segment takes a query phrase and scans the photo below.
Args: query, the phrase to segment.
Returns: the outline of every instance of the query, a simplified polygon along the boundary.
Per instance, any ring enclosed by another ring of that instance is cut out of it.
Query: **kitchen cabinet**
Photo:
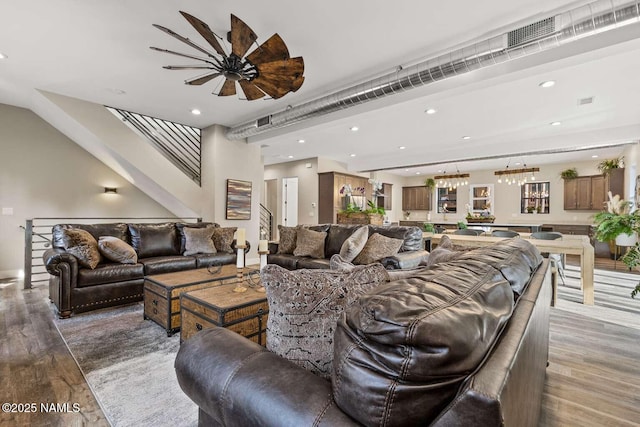
[[[340,191],[345,185],[350,185],[353,191],[353,197],[351,202],[356,202],[366,208],[366,201],[372,196],[372,187],[368,180],[369,178],[337,172],[329,172],[319,173],[318,216],[318,224],[331,223],[335,224],[337,221],[337,212],[346,208],[346,204],[345,193],[341,194]],[[363,194],[355,189],[364,188]]]
[[[608,192],[611,191],[613,195],[619,194],[624,199],[624,167],[617,169],[613,169],[606,175],[602,175],[581,176],[574,179],[568,179],[564,180],[564,210],[594,210],[599,211],[604,209],[608,198]]]
[[[383,183],[378,195],[377,200],[377,207],[383,207],[387,211],[392,209],[392,184]]]
[[[402,207],[403,211],[420,210],[431,210],[431,189],[423,185],[424,186],[418,186],[402,187]]]

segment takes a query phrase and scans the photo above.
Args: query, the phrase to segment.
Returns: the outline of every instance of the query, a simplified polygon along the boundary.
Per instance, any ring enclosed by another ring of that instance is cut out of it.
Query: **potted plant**
[[[434,233],[435,232],[435,228],[433,224],[431,223],[425,222],[423,225],[423,231],[428,232]]]
[[[598,163],[597,167],[600,172],[605,175],[609,174],[612,169],[621,168],[623,163],[623,156],[618,158],[610,159],[604,159]]]
[[[572,168],[566,169],[560,173],[560,177],[565,180],[570,179],[574,179],[578,177],[578,173],[576,168]]]
[[[465,222],[461,221],[458,221],[457,224],[458,229],[466,229],[468,228]]]
[[[364,210],[354,204],[348,203],[347,208],[337,213],[337,224],[364,224],[383,225],[384,215],[387,213],[383,207],[378,207],[373,200],[367,201],[368,208]]]
[[[432,178],[426,178],[425,183],[424,183],[427,188],[432,189],[435,187],[436,183],[434,179]]]

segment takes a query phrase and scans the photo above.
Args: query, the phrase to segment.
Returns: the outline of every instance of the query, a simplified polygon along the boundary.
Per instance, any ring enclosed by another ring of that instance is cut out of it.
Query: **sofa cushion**
[[[233,253],[234,251],[232,244],[237,227],[214,227],[213,232],[212,239],[215,247],[218,252],[229,253]]]
[[[112,236],[100,236],[98,242],[98,247],[102,255],[107,259],[114,262],[125,264],[136,264],[138,258],[136,253],[132,246],[131,246],[122,240]]]
[[[232,254],[221,252],[211,254],[197,254],[192,256],[196,259],[196,268],[205,268],[210,266],[214,266],[232,264],[236,264],[236,254]]]
[[[78,269],[77,287],[80,288],[119,282],[125,282],[133,280],[144,279],[144,266],[141,264],[128,264],[112,263],[104,264],[99,265],[94,269]]]
[[[139,258],[146,258],[170,255],[179,255],[180,244],[175,223],[169,222],[168,223],[148,224],[128,224],[129,230],[131,237],[131,244],[136,251]]]
[[[332,224],[327,231],[327,238],[325,244],[325,257],[330,258],[334,255],[339,253],[344,243],[353,233],[357,229],[363,226],[362,225],[340,224]]]
[[[279,237],[278,254],[293,254],[296,247],[297,235],[298,227],[289,227],[278,225]]]
[[[365,226],[361,226],[354,231],[344,242],[340,249],[339,254],[344,261],[351,262],[358,256],[368,241],[368,227]],[[325,254],[329,258],[333,256],[334,254],[329,255]]]
[[[423,241],[423,232],[419,227],[409,226],[381,226],[369,225],[369,234],[370,236],[377,233],[387,237],[403,240],[403,244],[399,251],[400,252],[420,250],[424,250]]]
[[[277,253],[275,254],[271,254],[267,255],[267,264],[275,264],[285,268],[289,270],[295,270],[300,259],[302,259],[301,257],[297,257],[291,254],[281,254]]]
[[[353,261],[354,264],[369,264],[377,261],[383,258],[392,256],[397,254],[403,243],[404,240],[387,237],[377,233],[375,233],[369,237],[363,249]]]
[[[87,268],[94,269],[100,262],[102,258],[98,248],[98,244],[95,238],[87,231],[80,229],[63,229],[63,235],[64,249],[69,253],[73,255],[77,258],[80,265]]]
[[[454,397],[460,385],[480,364],[491,349],[503,326],[510,317],[514,306],[513,295],[509,284],[498,270],[483,262],[474,260],[457,260],[426,269],[418,275],[379,286],[375,291],[361,296],[338,323],[336,333],[332,381],[334,398],[340,408],[362,424],[369,425],[429,425]]]
[[[296,246],[293,253],[296,256],[307,256],[320,259],[324,258],[324,249],[327,232],[321,231],[315,231],[305,228],[299,228],[297,231]]]
[[[297,266],[298,269],[330,269],[330,260],[324,258],[322,259],[309,258],[305,257],[301,257],[298,261]]]
[[[439,263],[451,261],[461,257],[464,253],[463,251],[455,250],[454,246],[449,237],[445,235],[441,238],[439,243],[437,247],[433,250],[431,252],[428,257],[424,260],[423,264],[427,266],[431,266]]]
[[[206,222],[198,222],[194,223],[176,223],[176,227],[178,231],[180,238],[180,248],[179,253],[183,254],[185,250],[185,241],[184,228],[199,228],[216,227],[220,226],[216,223]]]
[[[177,271],[187,270],[196,268],[196,258],[189,256],[176,255],[172,256],[153,257],[140,259],[138,262],[144,265],[144,271],[145,275],[159,274]]]
[[[64,248],[63,235],[62,233],[64,229],[81,229],[90,233],[97,241],[100,236],[111,236],[116,237],[128,243],[130,242],[129,237],[127,224],[123,223],[107,223],[103,224],[57,224],[52,229],[52,246],[56,248]]]
[[[378,264],[368,266],[360,266],[349,272],[326,270],[309,270],[305,269],[290,271],[275,265],[268,265],[261,270],[261,280],[266,289],[269,306],[269,317],[267,323],[267,349],[301,366],[326,378],[330,375],[333,356],[333,344],[336,322],[346,308],[352,304],[359,296],[389,279],[386,270]]]
[[[202,253],[212,254],[217,252],[212,239],[213,234],[215,229],[213,227],[197,228],[192,228],[184,227],[183,232],[185,239],[185,248],[183,255],[187,256]]]

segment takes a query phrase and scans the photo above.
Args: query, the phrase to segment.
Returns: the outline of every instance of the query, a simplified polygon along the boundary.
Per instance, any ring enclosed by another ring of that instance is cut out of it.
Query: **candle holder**
[[[237,282],[236,287],[232,290],[239,293],[244,292],[248,289],[243,283],[244,257],[244,250],[247,246],[243,243],[239,243],[236,245],[237,251]]]
[[[260,270],[262,270],[267,264],[267,256],[269,253],[269,251],[267,250],[265,251],[260,251],[258,252],[260,257]]]

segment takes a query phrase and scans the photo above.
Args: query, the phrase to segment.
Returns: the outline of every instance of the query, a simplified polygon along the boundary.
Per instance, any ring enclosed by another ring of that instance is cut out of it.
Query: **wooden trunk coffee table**
[[[266,345],[266,327],[268,316],[268,305],[265,292],[258,290],[260,285],[256,276],[253,284],[245,276],[242,280],[228,281],[218,286],[182,293],[180,297],[182,320],[182,325],[180,341],[183,342],[201,330],[214,327],[224,327],[236,332],[261,345]],[[247,290],[244,292],[234,292],[234,288],[240,283]]]
[[[220,270],[212,274],[206,268],[146,276],[144,284],[144,318],[152,320],[167,330],[168,337],[180,330],[181,322],[179,297],[182,292],[206,288],[232,281],[236,283],[237,269],[236,264],[217,267],[210,267],[212,271]]]

